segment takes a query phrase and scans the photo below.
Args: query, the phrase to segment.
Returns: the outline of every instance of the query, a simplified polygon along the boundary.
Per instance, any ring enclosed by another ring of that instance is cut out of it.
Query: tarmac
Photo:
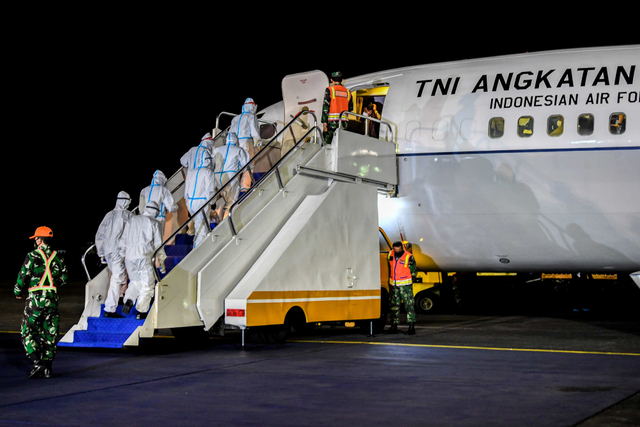
[[[326,326],[303,334],[293,333],[285,345],[271,346],[250,342],[242,349],[239,332],[192,345],[170,337],[170,331],[162,330],[137,348],[117,350],[58,349],[53,379],[27,379],[30,366],[20,342],[19,330],[23,303],[12,298],[9,287],[3,285],[0,307],[0,426],[46,425],[51,426],[202,426],[383,426],[640,426],[640,316],[637,301],[625,295],[616,306],[583,311],[555,308],[547,311],[485,309],[456,314],[447,311],[432,315],[418,315],[416,336],[381,334],[370,338],[356,328]],[[82,284],[70,284],[61,296],[61,334],[78,320],[83,304]]]

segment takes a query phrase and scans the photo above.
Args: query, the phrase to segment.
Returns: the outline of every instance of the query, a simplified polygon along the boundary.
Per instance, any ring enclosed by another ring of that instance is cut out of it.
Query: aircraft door
[[[390,86],[386,83],[379,83],[375,85],[359,86],[351,89],[354,99],[354,112],[358,114],[364,114],[377,119],[383,118],[384,114],[384,103]],[[349,125],[349,130],[361,134],[366,134],[371,137],[375,138],[379,138],[381,134],[380,124],[368,121],[358,118],[351,118]],[[386,132],[386,129],[381,130]]]
[[[314,113],[318,121],[318,126],[320,126],[324,94],[325,90],[329,84],[328,78],[324,72],[319,70],[297,74],[289,75],[284,78],[282,82],[282,88],[284,107],[284,122],[288,123],[305,107]],[[297,140],[308,132],[314,124],[311,115],[305,115],[300,117],[297,123],[293,125],[291,129]],[[282,155],[286,154],[293,145],[293,140],[292,131],[283,136],[282,151]]]

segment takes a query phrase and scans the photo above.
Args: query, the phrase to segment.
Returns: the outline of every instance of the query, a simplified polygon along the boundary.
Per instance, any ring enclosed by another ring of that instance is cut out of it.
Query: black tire
[[[259,335],[262,342],[266,344],[275,345],[281,345],[285,343],[291,330],[292,324],[295,320],[300,320],[300,314],[304,318],[304,314],[299,307],[294,307],[286,315],[284,324],[268,326],[261,328]]]
[[[415,304],[416,312],[423,314],[431,314],[437,311],[439,307],[439,297],[432,293],[423,291],[417,294],[415,298]]]
[[[302,333],[308,333],[314,329],[314,323],[308,323],[304,311],[299,307],[293,307],[287,315],[287,318],[289,323],[295,332]]]
[[[261,340],[264,344],[275,345],[281,345],[286,343],[291,327],[287,324],[281,325],[266,327],[264,331],[261,331],[259,335]]]

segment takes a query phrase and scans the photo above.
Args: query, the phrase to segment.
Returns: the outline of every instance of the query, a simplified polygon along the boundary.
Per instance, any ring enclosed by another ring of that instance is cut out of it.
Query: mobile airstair
[[[85,310],[80,320],[61,340],[59,345],[74,347],[118,347],[138,345],[140,338],[151,338],[157,329],[171,329],[176,336],[186,331],[206,331],[220,335],[229,329],[255,329],[276,337],[292,325],[347,320],[367,320],[380,318],[380,284],[377,201],[379,193],[394,195],[397,182],[396,147],[391,126],[383,121],[379,123],[388,127],[387,140],[375,139],[340,129],[331,144],[325,145],[313,111],[301,111],[278,132],[247,165],[212,198],[211,203],[248,169],[254,165],[287,135],[293,140],[277,162],[229,209],[229,215],[210,231],[206,240],[193,247],[193,238],[186,233],[189,222],[188,218],[168,237],[160,250],[165,250],[167,275],[163,275],[156,269],[155,297],[146,320],[136,320],[133,312],[123,319],[103,318],[103,301],[108,285],[108,273],[106,268],[86,285]],[[167,184],[177,200],[183,197],[183,181],[180,173],[176,173]],[[341,119],[375,120],[345,112]],[[311,122],[303,132],[295,128],[303,118]],[[225,130],[216,136],[217,141],[227,135]]]

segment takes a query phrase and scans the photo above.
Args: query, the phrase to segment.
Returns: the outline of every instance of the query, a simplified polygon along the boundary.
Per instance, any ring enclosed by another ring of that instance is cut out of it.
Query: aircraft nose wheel
[[[416,296],[416,309],[419,313],[424,314],[433,313],[438,305],[437,301],[437,297],[432,294],[426,293],[421,293]]]

